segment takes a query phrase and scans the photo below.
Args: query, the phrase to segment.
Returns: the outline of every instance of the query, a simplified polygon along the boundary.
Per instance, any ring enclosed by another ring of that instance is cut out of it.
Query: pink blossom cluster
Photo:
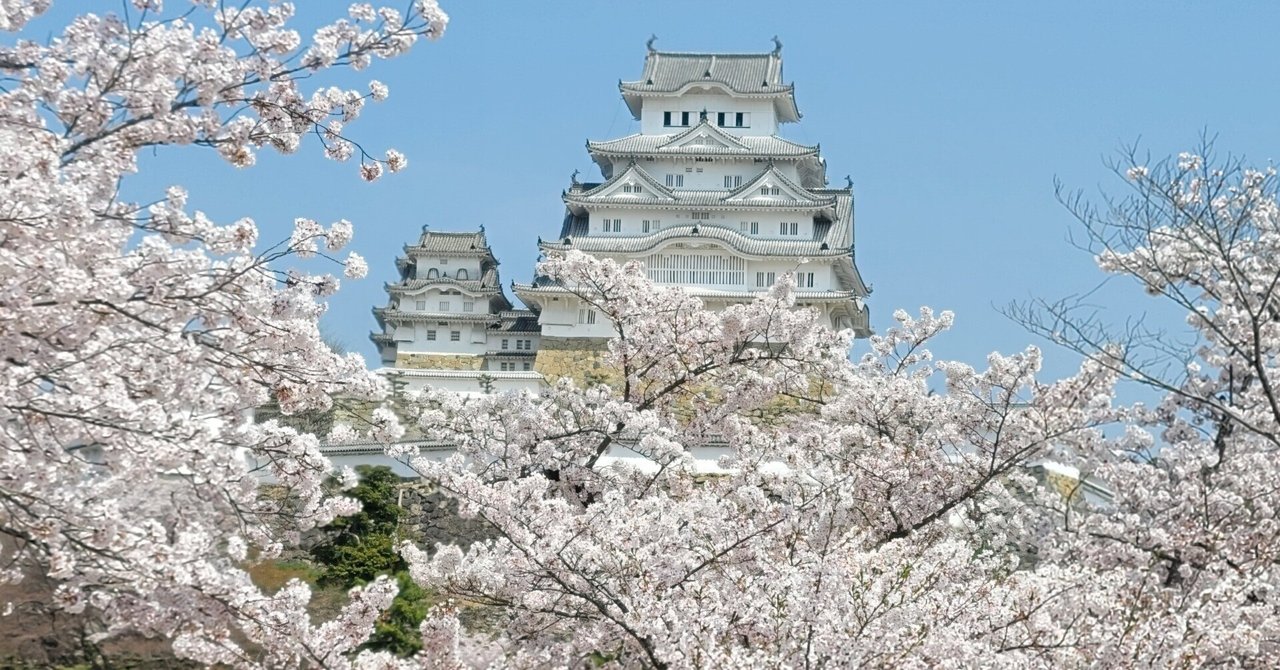
[[[496,539],[467,546],[401,547],[416,582],[487,612],[484,630],[456,629],[450,653],[469,662],[497,658],[503,667],[573,667],[590,659],[609,667],[1161,667],[1221,664],[1261,668],[1277,656],[1276,574],[1279,410],[1264,380],[1274,380],[1280,334],[1275,192],[1251,173],[1204,190],[1223,193],[1212,215],[1259,227],[1237,231],[1240,257],[1224,258],[1205,226],[1156,229],[1131,251],[1100,254],[1104,266],[1196,287],[1191,322],[1205,334],[1199,362],[1159,407],[1125,406],[1114,399],[1117,381],[1139,377],[1114,345],[1097,350],[1073,377],[1049,385],[1038,381],[1040,351],[990,355],[986,369],[932,358],[927,344],[952,325],[950,313],[894,314],[897,326],[871,339],[870,354],[848,361],[849,335],[825,329],[815,311],[794,308],[789,276],[757,301],[712,313],[681,288],[651,285],[638,263],[621,265],[575,252],[553,258],[538,270],[607,316],[615,331],[606,359],[620,374],[616,384],[580,387],[564,379],[539,396],[511,392],[468,399],[439,391],[419,397],[419,428],[430,437],[459,444],[459,455],[443,463],[397,451],[474,515],[495,526]],[[726,453],[714,475],[697,469],[691,452],[702,446]],[[1045,463],[1074,463],[1078,475],[1063,480],[1033,474]],[[642,455],[645,465],[606,457],[619,451]],[[1163,193],[1180,203],[1187,185]],[[1201,169],[1202,161],[1182,158],[1186,170]],[[1102,495],[1084,495],[1086,484],[1102,487]]]
[[[288,268],[289,256],[336,253],[352,240],[352,225],[299,219],[290,240],[263,252],[251,218],[223,224],[187,207],[187,191],[176,185],[150,204],[121,200],[119,184],[137,170],[140,150],[187,145],[212,148],[234,165],[248,167],[262,149],[292,153],[309,133],[318,135],[331,158],[359,152],[364,164],[382,164],[342,134],[369,97],[386,97],[381,83],[368,92],[316,85],[328,68],[357,68],[404,53],[421,37],[439,37],[447,20],[433,1],[416,2],[406,11],[362,8],[306,37],[290,25],[295,9],[291,2],[171,3],[138,0],[77,17],[45,43],[19,38],[0,48],[6,82],[0,96],[0,359],[0,583],[42,574],[56,583],[55,606],[85,616],[95,637],[127,632],[165,638],[182,658],[237,667],[386,665],[375,655],[354,653],[397,590],[393,581],[381,580],[352,593],[350,603],[333,622],[312,622],[305,611],[309,589],[296,581],[272,596],[250,582],[244,562],[274,555],[308,529],[359,509],[353,499],[329,494],[321,485],[332,469],[315,437],[274,422],[249,422],[253,409],[273,400],[285,414],[328,408],[335,394],[377,400],[387,391],[359,356],[335,354],[321,339],[316,323],[339,280]],[[0,28],[15,31],[50,5],[44,0],[5,0],[0,5]],[[290,491],[286,501],[259,495],[264,475]],[[354,253],[343,262],[347,277],[364,276],[368,266]]]

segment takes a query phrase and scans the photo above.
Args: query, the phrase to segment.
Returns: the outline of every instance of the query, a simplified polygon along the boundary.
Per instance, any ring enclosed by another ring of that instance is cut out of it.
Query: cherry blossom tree
[[[377,655],[352,653],[396,591],[385,579],[351,593],[350,602],[336,620],[315,625],[307,618],[308,586],[296,581],[273,595],[256,589],[242,567],[246,558],[270,556],[307,529],[354,510],[353,500],[324,495],[321,484],[332,468],[318,450],[318,439],[274,422],[252,425],[244,413],[271,399],[286,413],[325,409],[335,393],[375,400],[386,392],[358,356],[340,356],[324,345],[315,325],[339,279],[286,267],[290,256],[331,258],[352,278],[366,273],[358,255],[334,256],[352,239],[352,224],[298,219],[292,238],[262,251],[252,219],[220,224],[186,208],[187,192],[175,185],[153,203],[121,200],[121,182],[137,169],[138,152],[149,147],[196,146],[211,148],[236,167],[250,167],[261,150],[294,153],[311,134],[328,159],[357,160],[367,181],[406,165],[401,153],[374,156],[345,135],[367,101],[385,99],[388,88],[374,80],[365,91],[319,85],[326,70],[363,68],[442,34],[448,20],[433,0],[406,3],[403,11],[355,3],[347,15],[305,37],[291,27],[293,4],[199,1],[166,12],[160,0],[132,0],[107,13],[78,15],[46,44],[17,37],[0,49],[0,328],[0,583],[40,573],[57,583],[54,606],[99,622],[98,636],[127,632],[168,639],[179,658],[238,666],[379,664]],[[0,26],[13,33],[48,9],[49,0],[6,0],[0,4]],[[258,495],[263,473],[289,490],[283,504]]]
[[[1091,573],[1090,591],[1106,593],[1088,605],[1087,659],[1103,665],[1202,667],[1211,665],[1270,667],[1280,655],[1280,521],[1280,318],[1280,209],[1275,168],[1253,169],[1237,157],[1215,158],[1211,141],[1197,151],[1154,163],[1130,151],[1113,167],[1129,182],[1130,193],[1097,206],[1074,194],[1063,198],[1083,225],[1083,244],[1106,273],[1128,278],[1185,320],[1185,332],[1157,329],[1135,319],[1116,331],[1079,299],[1039,303],[1014,312],[1028,327],[1116,375],[1154,392],[1155,402],[1116,408],[1114,418],[1120,429],[1112,438],[1081,444],[1072,456],[1116,492],[1112,509],[1063,508],[1058,530],[1047,542],[1046,560],[1079,565]]]
[[[461,448],[453,462],[437,463],[395,450],[495,529],[498,538],[468,547],[402,548],[417,582],[454,597],[423,625],[441,663],[498,658],[503,666],[708,667],[1272,667],[1280,653],[1280,606],[1277,602],[1280,490],[1280,209],[1275,168],[1256,170],[1204,151],[1153,164],[1132,159],[1118,169],[1134,190],[1099,207],[1068,197],[1103,272],[1128,277],[1184,314],[1191,344],[1134,326],[1116,333],[1069,302],[1043,303],[1015,313],[1033,330],[1083,356],[1079,374],[1056,383],[1038,383],[1039,352],[990,356],[987,370],[932,359],[926,346],[952,322],[949,313],[894,314],[899,326],[871,339],[871,353],[848,362],[849,335],[826,331],[815,312],[793,308],[789,278],[754,303],[711,313],[680,288],[652,286],[640,268],[572,253],[544,264],[540,271],[601,311],[616,328],[606,359],[618,373],[615,383],[579,388],[564,380],[539,397],[511,393],[466,400],[441,392],[419,397],[421,430]],[[1077,466],[1080,476],[1043,485],[1027,469],[1046,459]],[[1115,393],[1120,381],[1138,382],[1159,394],[1155,403],[1120,402]],[[489,626],[467,633],[457,621],[457,610],[481,610]],[[700,448],[725,452],[713,472],[697,466],[691,453]],[[1111,495],[1096,499],[1080,495],[1087,482],[1103,482]],[[612,458],[626,450],[645,457],[644,464]]]
[[[852,335],[824,328],[818,311],[795,308],[789,276],[761,300],[712,313],[681,288],[653,286],[638,263],[623,265],[574,252],[541,265],[540,272],[592,303],[616,328],[606,359],[619,372],[616,384],[580,388],[564,379],[539,397],[510,393],[467,399],[443,392],[423,395],[419,429],[459,445],[459,454],[444,464],[406,455],[414,466],[495,528],[498,538],[466,549],[403,547],[415,579],[487,614],[497,636],[459,637],[456,659],[500,654],[505,666],[740,667],[986,664],[1001,651],[1012,665],[1050,653],[1058,645],[1056,619],[1043,617],[1043,602],[1076,583],[1050,566],[1032,571],[1030,553],[1050,529],[1037,499],[1046,495],[1024,467],[1054,450],[1098,439],[1097,425],[1108,418],[1113,371],[1091,363],[1077,377],[1048,386],[1034,381],[1041,355],[1033,348],[1012,356],[991,355],[987,371],[933,360],[924,346],[952,323],[950,313],[895,314],[900,326],[871,339],[872,352],[855,363],[847,359]],[[727,453],[713,474],[696,467],[691,451],[717,447]],[[423,630],[458,630],[444,609]],[[644,457],[645,467],[612,458],[624,449]]]

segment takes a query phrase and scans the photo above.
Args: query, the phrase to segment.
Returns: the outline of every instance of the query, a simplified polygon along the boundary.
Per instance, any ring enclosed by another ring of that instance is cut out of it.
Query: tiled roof
[[[736,190],[711,190],[671,189],[663,185],[642,168],[636,165],[630,165],[603,184],[595,185],[582,185],[567,192],[564,197],[565,203],[573,205],[607,205],[686,209],[694,207],[701,208],[716,208],[729,207],[737,210],[776,209],[774,208],[812,210],[838,205],[835,197],[806,189],[788,179],[771,164]],[[774,178],[792,188],[802,198],[794,200],[779,200],[765,199],[729,202],[728,199],[741,194],[771,171]],[[614,185],[629,175],[638,175],[650,186],[643,195],[627,194],[602,195]]]
[[[752,299],[767,294],[767,289],[730,291],[707,289],[694,286],[685,286],[686,291],[693,296],[706,299],[720,298],[734,300]],[[820,291],[793,291],[796,301],[845,301],[855,299],[858,295],[854,290],[822,290]],[[518,292],[531,294],[538,293],[547,294],[571,292],[560,283],[536,282],[529,284],[516,283],[512,286]]]
[[[795,103],[793,86],[783,83],[782,62],[779,50],[768,53],[697,53],[663,52],[651,50],[647,55],[643,72],[639,80],[619,83],[619,88],[634,117],[640,118],[640,99],[646,96],[678,93],[687,86],[699,84],[720,84],[738,96],[776,98],[775,106],[779,111],[781,121],[798,121],[800,115]]]
[[[640,80],[619,84],[624,91],[674,92],[687,84],[697,82],[720,82],[738,93],[780,92],[791,88],[783,84],[781,57],[775,53],[717,54],[649,51]]]
[[[539,333],[541,329],[538,321],[538,317],[534,312],[526,310],[515,310],[499,313],[500,322],[489,327],[505,332],[520,333]]]
[[[811,156],[819,152],[819,147],[802,145],[776,136],[747,136],[735,138],[743,147],[704,144],[680,146],[668,146],[703,125],[715,128],[705,123],[681,134],[655,135],[635,134],[610,141],[588,141],[588,150],[593,153],[603,153],[621,156],[678,155],[694,154],[704,156],[773,157],[779,158]]]
[[[387,283],[384,288],[392,295],[416,291],[430,286],[457,287],[473,293],[480,293],[489,294],[501,291],[497,271],[491,268],[485,272],[479,280],[461,280],[451,277],[443,277],[427,279],[415,279],[405,280],[395,283]]]
[[[429,312],[401,310],[387,307],[373,308],[372,312],[380,324],[388,322],[396,323],[426,321],[465,322],[487,322],[495,319],[494,315],[482,312],[478,313],[448,312]]]
[[[416,244],[404,246],[405,254],[428,254],[435,253],[491,256],[486,237],[484,230],[474,232],[452,232],[424,230]]]
[[[671,226],[651,234],[640,236],[603,235],[571,237],[567,244],[564,240],[544,242],[540,245],[544,250],[563,251],[574,249],[591,253],[638,253],[651,250],[670,240],[691,238],[720,240],[740,253],[752,256],[836,256],[849,254],[848,246],[832,246],[824,239],[773,239],[750,236],[720,225],[700,225]],[[827,250],[821,247],[827,243]]]

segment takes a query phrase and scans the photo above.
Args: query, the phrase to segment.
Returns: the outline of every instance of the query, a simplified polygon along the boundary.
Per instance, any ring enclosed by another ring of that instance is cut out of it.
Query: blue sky
[[[785,78],[794,82],[804,121],[784,127],[787,138],[821,144],[834,185],[850,173],[857,193],[857,258],[864,277],[876,288],[870,300],[874,328],[885,329],[895,308],[928,305],[957,312],[956,328],[934,347],[936,355],[981,365],[988,352],[1018,350],[1035,339],[994,309],[1012,300],[1057,297],[1088,290],[1102,279],[1089,258],[1066,243],[1073,219],[1054,199],[1054,177],[1092,195],[1125,189],[1102,161],[1134,142],[1158,157],[1193,147],[1204,130],[1219,137],[1217,147],[1265,164],[1280,153],[1275,33],[1280,24],[1280,3],[1102,2],[861,3],[720,1],[645,2],[441,0],[453,19],[445,39],[343,81],[383,80],[392,94],[351,126],[352,134],[372,151],[394,146],[409,155],[409,169],[370,186],[356,179],[356,165],[327,162],[313,144],[294,156],[262,155],[256,168],[239,172],[211,155],[185,149],[155,152],[125,192],[146,200],[173,182],[189,186],[192,204],[222,222],[252,215],[269,241],[287,236],[294,216],[356,222],[355,249],[371,262],[369,279],[345,283],[323,323],[342,344],[377,361],[367,335],[375,324],[368,308],[386,301],[381,284],[394,278],[393,258],[425,223],[437,229],[472,229],[484,223],[499,259],[504,281],[529,279],[537,255],[535,238],[557,234],[563,209],[559,194],[576,168],[589,180],[599,178],[583,142],[628,134],[637,128],[617,94],[617,81],[639,76],[650,33],[664,50],[768,51],[774,34],[784,42]],[[1118,322],[1156,306],[1140,290],[1104,291],[1107,318]],[[1049,350],[1048,376],[1062,376],[1076,365],[1070,354]],[[346,3],[302,2],[303,19],[341,12]],[[60,11],[115,8],[119,3],[65,3]],[[36,25],[32,37],[47,34],[52,18]]]

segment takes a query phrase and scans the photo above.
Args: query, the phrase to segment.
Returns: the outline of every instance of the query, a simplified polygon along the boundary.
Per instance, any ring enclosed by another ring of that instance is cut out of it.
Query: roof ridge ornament
[[[580,171],[575,168],[571,175],[571,185],[575,185],[579,184],[577,177],[578,177]]]
[[[777,35],[776,35],[771,38],[775,46],[775,48],[772,53],[776,56],[780,55],[783,45],[779,39]]]
[[[651,34],[650,38],[646,42],[646,47],[648,52],[652,53],[656,51],[653,43],[657,40],[656,34]]]
[[[853,186],[853,182],[850,175],[847,174],[845,177],[846,181],[846,188],[851,190]]]

